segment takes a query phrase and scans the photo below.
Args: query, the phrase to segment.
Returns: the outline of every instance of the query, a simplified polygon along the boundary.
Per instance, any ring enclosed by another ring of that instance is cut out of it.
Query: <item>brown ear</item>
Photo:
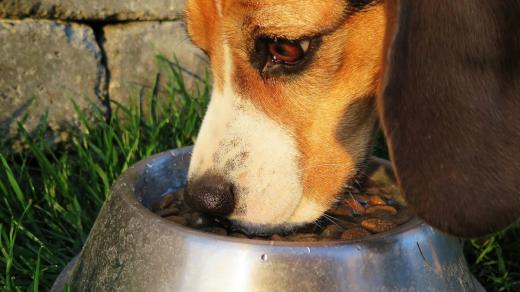
[[[410,206],[421,218],[438,229],[461,237],[478,237],[503,229],[520,218],[520,1],[459,0],[387,0],[386,7],[388,22],[386,40],[384,74],[377,105],[389,146],[390,155],[401,187]]]
[[[218,27],[218,14],[215,1],[201,0],[188,0],[186,3],[186,21],[188,33],[192,42],[205,52],[210,53],[216,41],[215,37],[218,35],[216,31]]]

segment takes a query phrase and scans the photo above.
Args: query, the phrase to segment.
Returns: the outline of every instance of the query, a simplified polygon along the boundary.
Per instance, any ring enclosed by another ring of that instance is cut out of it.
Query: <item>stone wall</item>
[[[184,0],[31,0],[2,0],[0,4],[0,142],[9,139],[15,133],[18,121],[23,119],[28,130],[33,130],[43,116],[47,113],[50,129],[55,133],[62,132],[77,120],[71,100],[88,113],[92,103],[108,112],[109,98],[124,104],[142,88],[150,88],[159,69],[155,56],[161,54],[169,58],[176,57],[182,67],[202,77],[208,64],[203,54],[188,41],[181,17],[184,9]],[[185,74],[189,86],[192,82],[191,74]],[[58,134],[53,137],[64,137]]]

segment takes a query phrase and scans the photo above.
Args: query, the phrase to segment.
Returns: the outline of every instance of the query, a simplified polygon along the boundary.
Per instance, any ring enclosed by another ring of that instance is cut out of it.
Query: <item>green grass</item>
[[[141,96],[134,98],[130,106],[112,103],[113,113],[108,119],[99,109],[93,107],[94,116],[90,123],[82,110],[76,109],[81,119],[80,129],[72,132],[70,145],[50,147],[45,138],[46,124],[45,118],[41,121],[42,126],[30,135],[21,127],[19,133],[29,148],[21,154],[15,154],[4,145],[0,150],[0,291],[27,291],[48,290],[59,272],[73,256],[79,252],[97,215],[99,209],[107,197],[111,186],[115,179],[133,163],[153,154],[169,149],[192,144],[204,113],[209,96],[210,88],[207,82],[199,84],[197,93],[188,92],[178,69],[160,58],[165,74],[156,80],[163,80],[168,93],[167,98],[157,98],[155,89],[150,96]]]
[[[71,131],[71,144],[54,147],[49,146],[45,137],[47,120],[42,118],[41,127],[29,134],[20,126],[20,135],[27,145],[26,151],[16,154],[3,145],[0,149],[0,291],[48,291],[60,271],[72,257],[78,253],[89,232],[99,209],[108,195],[111,185],[118,176],[133,163],[155,153],[193,143],[208,100],[210,88],[207,82],[200,83],[196,93],[187,91],[177,67],[159,57],[165,74],[156,80],[164,80],[169,97],[158,100],[154,90],[150,96],[141,96],[134,98],[130,106],[112,103],[113,113],[108,119],[98,108],[92,106],[93,117],[90,122],[81,110],[76,110],[82,121],[79,130]],[[485,240],[467,242],[465,249],[471,266],[474,272],[490,291],[520,291],[520,227]],[[380,154],[385,152],[381,138],[377,150]]]
[[[494,236],[485,239],[468,241],[465,244],[465,254],[472,271],[483,285],[490,291],[520,291],[520,224],[516,224],[515,226]]]

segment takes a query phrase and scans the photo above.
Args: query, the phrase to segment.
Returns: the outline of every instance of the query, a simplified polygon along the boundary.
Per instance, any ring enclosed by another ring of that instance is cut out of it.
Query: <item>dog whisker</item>
[[[342,227],[337,223],[338,222],[333,219],[335,219],[339,220],[339,219],[335,217],[328,214],[323,214],[322,217],[326,219],[332,223],[333,224],[339,227]]]
[[[319,219],[318,219],[314,221],[314,226],[315,224],[318,228],[322,229],[324,227],[319,223]]]
[[[322,218],[323,218],[329,221],[333,224],[341,228],[343,228],[338,223],[336,220],[339,220],[339,218],[335,217],[332,215],[325,213],[323,213],[321,217],[320,217],[314,221],[314,224],[320,228],[321,228],[325,227],[320,224],[319,223],[321,219]],[[320,211],[322,210],[315,209],[313,210]],[[335,201],[334,203],[336,203]]]

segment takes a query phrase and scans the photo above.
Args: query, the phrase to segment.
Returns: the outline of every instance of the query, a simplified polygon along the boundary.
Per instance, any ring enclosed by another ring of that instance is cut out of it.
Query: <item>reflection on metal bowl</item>
[[[184,186],[192,148],[182,148],[159,154],[138,163],[125,172],[114,186],[110,197],[101,210],[82,251],[63,271],[54,284],[53,291],[61,291],[68,286],[74,291],[417,291],[477,291],[483,289],[470,273],[462,253],[460,240],[440,233],[416,218],[390,231],[361,240],[346,242],[277,242],[227,237],[206,233],[175,224],[152,213],[148,208],[155,203],[166,190],[174,190]]]

